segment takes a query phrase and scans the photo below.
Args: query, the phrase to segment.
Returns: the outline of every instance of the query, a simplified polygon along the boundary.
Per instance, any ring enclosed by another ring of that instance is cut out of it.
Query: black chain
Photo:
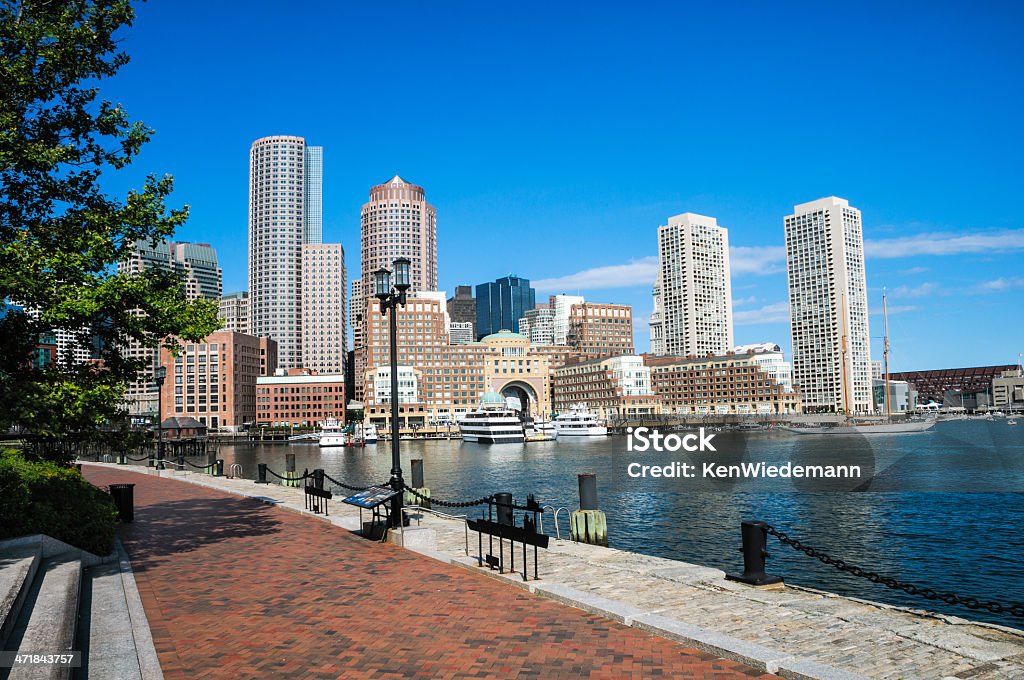
[[[148,454],[138,458],[125,455],[125,459],[138,462],[140,461],[147,460],[151,457]]]
[[[460,508],[466,508],[485,504],[489,502],[493,499],[493,495],[488,495],[472,501],[460,502],[444,501],[423,495],[413,488],[409,487],[407,484],[403,484],[404,489],[420,499],[443,507]]]
[[[364,491],[368,489],[379,485],[372,485],[364,487],[358,487],[345,484],[333,478],[326,474],[324,474],[324,478],[329,481],[333,484],[342,488],[352,491]]]
[[[823,563],[855,576],[867,579],[873,583],[879,583],[893,589],[900,590],[912,596],[917,596],[932,600],[940,600],[951,605],[960,605],[972,609],[984,609],[995,614],[1006,613],[1019,618],[1024,618],[1024,604],[1012,602],[1006,603],[991,601],[986,602],[974,597],[963,597],[950,592],[943,593],[924,587],[909,583],[903,583],[895,579],[847,563],[843,560],[832,557],[821,551],[806,545],[771,526],[767,526],[768,533],[776,537],[783,543]]]
[[[272,470],[266,467],[266,472],[267,472],[281,480],[290,481],[296,481],[312,477],[310,473],[306,472],[302,475],[297,477],[285,477],[278,474]]]
[[[201,469],[205,470],[207,468],[211,466],[207,465],[197,465],[186,459],[184,459],[184,462],[188,465],[192,467],[197,469]]]

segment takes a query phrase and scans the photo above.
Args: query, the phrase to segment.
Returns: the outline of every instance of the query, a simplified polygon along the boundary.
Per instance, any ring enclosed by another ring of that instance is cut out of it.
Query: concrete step
[[[42,558],[40,545],[31,545],[0,549],[0,650],[8,650],[7,643],[12,633],[24,602],[29,592]]]
[[[143,680],[142,673],[120,565],[114,562],[94,566],[86,571],[82,589],[81,612],[78,628],[78,642],[82,657],[82,667],[76,670],[75,676],[76,680],[96,679]]]
[[[57,654],[75,651],[75,641],[82,574],[81,550],[59,554],[46,559],[42,562],[26,598],[8,644],[8,649],[25,654]],[[9,669],[9,680],[66,680],[71,677],[72,669],[67,667],[39,665],[22,665]]]

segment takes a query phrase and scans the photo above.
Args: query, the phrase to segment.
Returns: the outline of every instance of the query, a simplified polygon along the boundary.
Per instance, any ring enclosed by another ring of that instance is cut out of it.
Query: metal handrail
[[[550,505],[546,505],[541,509],[546,509],[550,508],[554,512],[554,516],[553,520],[556,533],[556,540],[561,540],[560,533],[560,529],[558,523],[558,517],[560,512],[564,509],[567,513],[569,512],[568,508],[563,506],[556,509]],[[541,512],[539,522],[540,533],[544,533],[543,521],[544,517],[544,513]]]
[[[233,478],[242,478],[242,466],[238,463],[234,463],[230,466],[229,470]]]

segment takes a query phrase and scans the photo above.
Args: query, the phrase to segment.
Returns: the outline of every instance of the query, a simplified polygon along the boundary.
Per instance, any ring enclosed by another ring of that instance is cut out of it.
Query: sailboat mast
[[[845,293],[841,293],[841,319],[842,327],[841,346],[842,368],[841,388],[844,396],[844,402],[845,414],[848,419],[850,415],[849,400],[849,392],[847,382],[847,323],[845,301]]]
[[[884,397],[886,406],[887,417],[890,421],[892,416],[891,407],[890,382],[888,359],[889,351],[888,329],[887,320],[887,303],[885,294],[883,291],[883,314],[884,332],[883,351],[885,379],[885,393]]]

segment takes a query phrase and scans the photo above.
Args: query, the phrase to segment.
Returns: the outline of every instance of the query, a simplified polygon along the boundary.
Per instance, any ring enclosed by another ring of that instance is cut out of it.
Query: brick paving
[[[135,522],[121,528],[121,538],[131,560],[165,678],[493,678],[774,678],[752,669],[539,597],[490,579],[391,545],[371,543],[323,521],[182,481],[86,465],[85,476],[95,485],[135,483]]]

